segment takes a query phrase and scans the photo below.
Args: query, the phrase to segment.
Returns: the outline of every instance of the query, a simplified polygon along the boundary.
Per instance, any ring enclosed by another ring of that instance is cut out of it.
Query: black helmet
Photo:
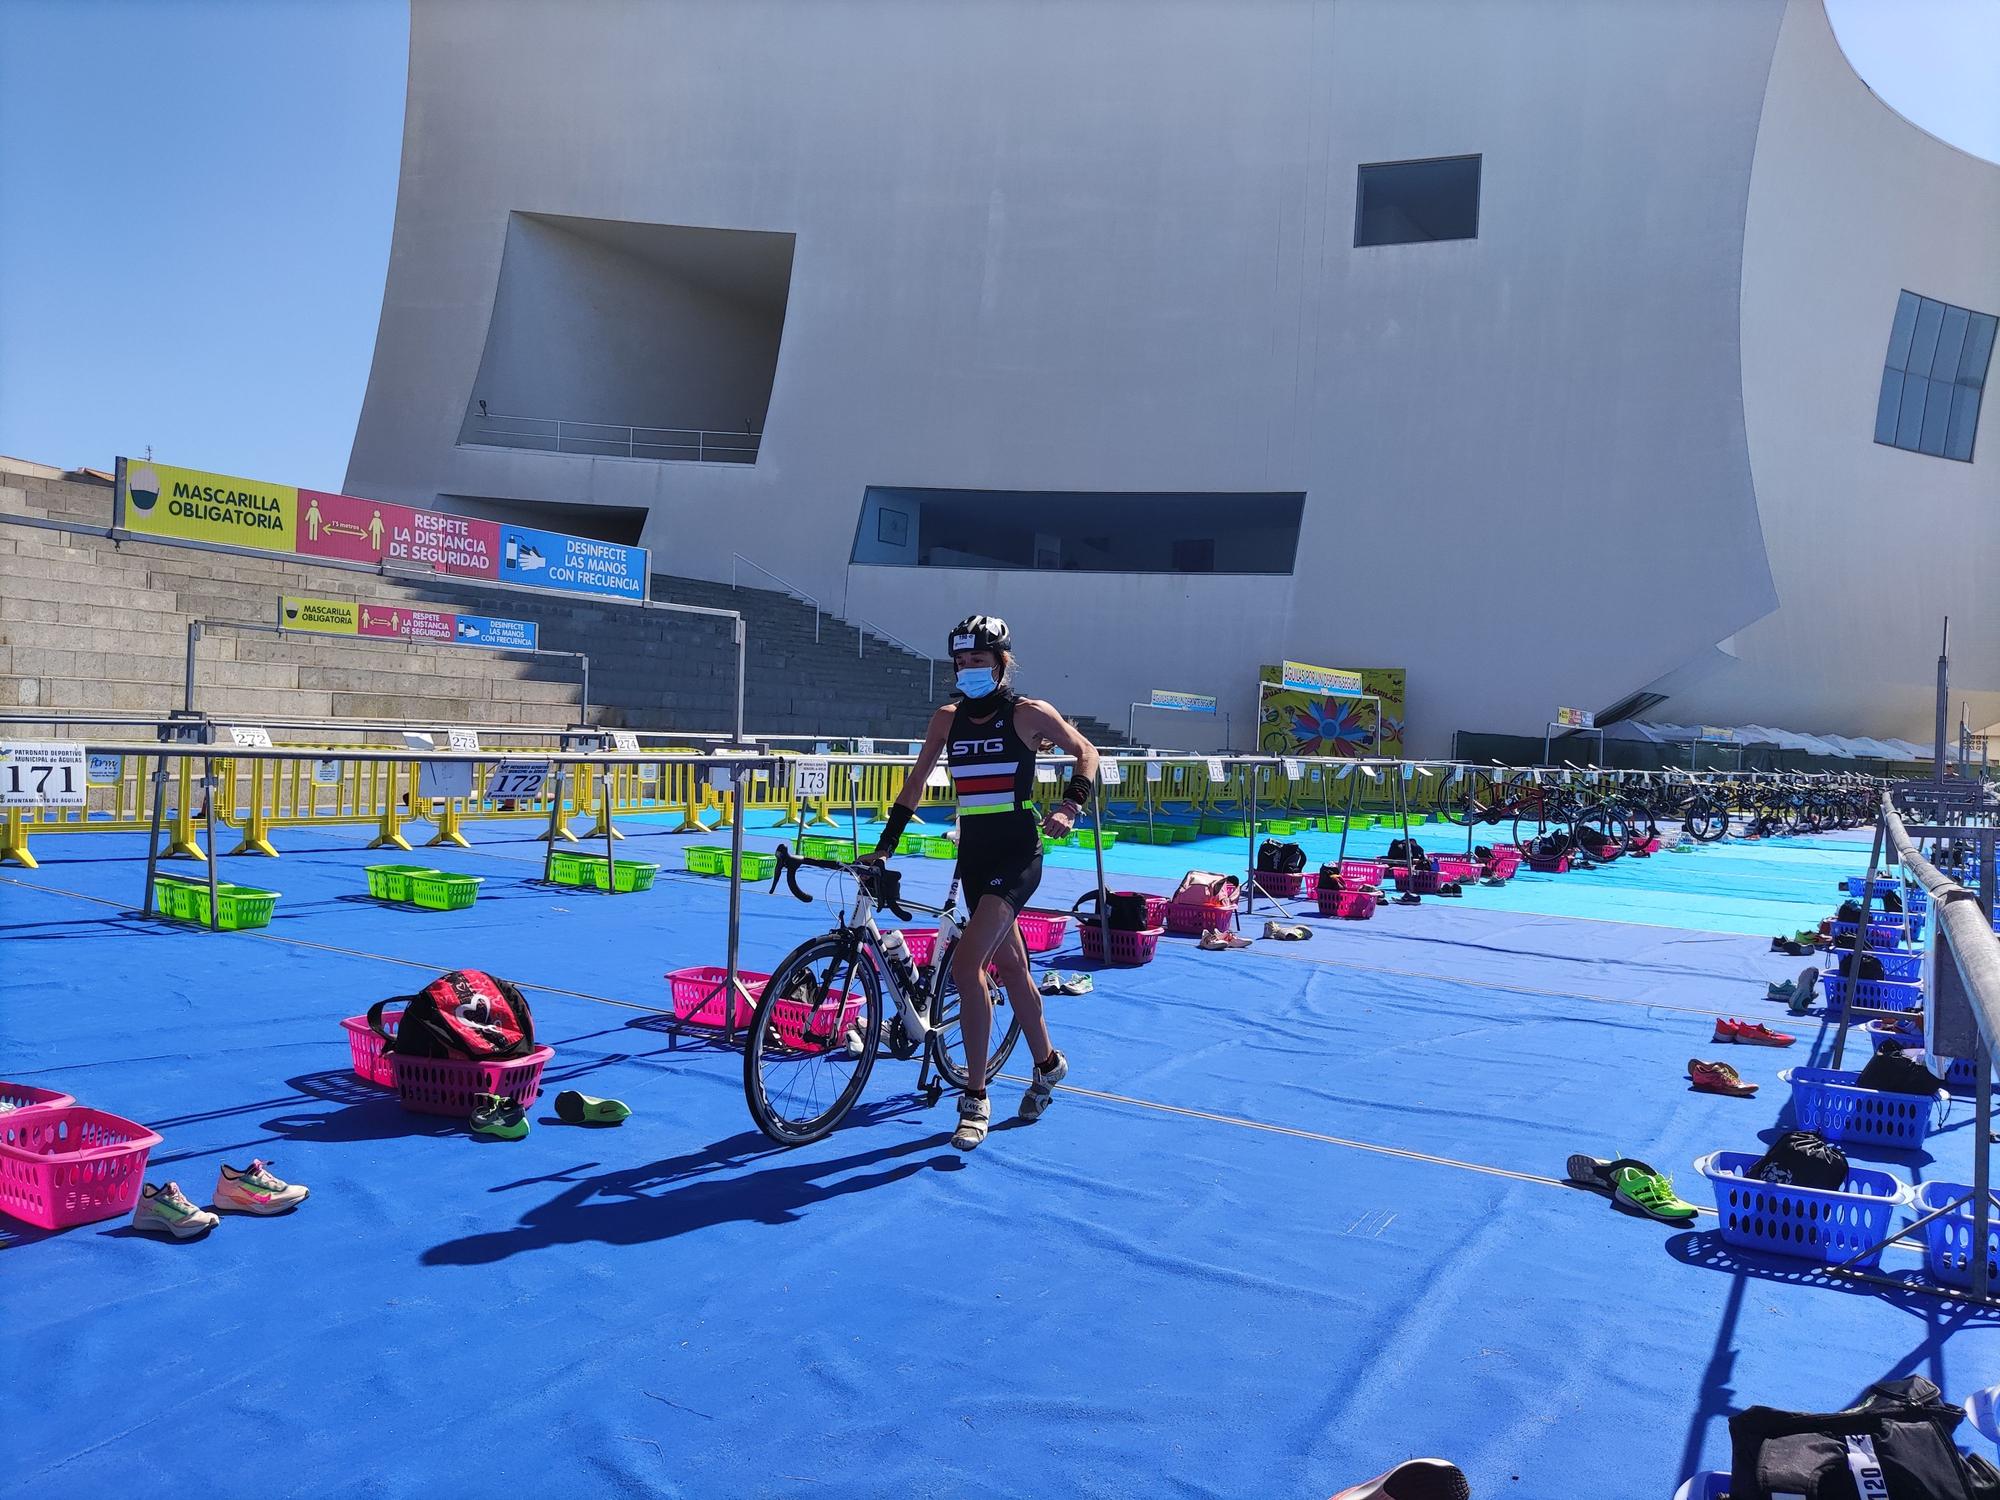
[[[953,628],[948,637],[948,651],[953,654],[964,651],[985,650],[1003,652],[1009,649],[1011,637],[1005,621],[997,616],[974,615],[966,618]]]

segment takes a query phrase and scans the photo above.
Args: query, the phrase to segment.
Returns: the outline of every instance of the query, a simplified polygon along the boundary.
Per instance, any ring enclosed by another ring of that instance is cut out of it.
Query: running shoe
[[[237,1169],[222,1164],[211,1200],[212,1206],[218,1211],[267,1216],[285,1213],[295,1208],[309,1196],[309,1189],[302,1185],[286,1183],[271,1173],[267,1162],[257,1158],[247,1168]]]
[[[1471,1488],[1463,1472],[1455,1465],[1443,1459],[1423,1458],[1407,1461],[1370,1481],[1338,1491],[1331,1500],[1470,1500]]]
[[[1224,951],[1244,948],[1251,946],[1252,940],[1235,933],[1219,929],[1211,929],[1202,934],[1198,946],[1204,950],[1215,951]]]
[[[1066,973],[1052,969],[1043,974],[1038,985],[1039,992],[1046,995],[1078,996],[1093,993],[1094,983],[1090,974],[1082,972]]]
[[[1310,939],[1313,935],[1310,929],[1300,924],[1290,924],[1271,919],[1266,922],[1263,936],[1268,939],[1294,941]]]
[[[1018,1106],[1017,1115],[1021,1120],[1031,1122],[1039,1119],[1052,1101],[1054,1090],[1067,1076],[1067,1058],[1057,1050],[1053,1055],[1050,1066],[1046,1069],[1037,1064],[1033,1070],[1033,1077]]]
[[[1794,1044],[1796,1039],[1793,1035],[1777,1032],[1761,1023],[1725,1018],[1717,1020],[1712,1041],[1773,1047],[1786,1047]]]
[[[969,1152],[981,1144],[988,1134],[991,1113],[989,1099],[961,1095],[958,1108],[959,1122],[950,1142],[954,1148]]]
[[[131,1220],[133,1230],[153,1234],[168,1235],[178,1240],[196,1238],[220,1224],[218,1214],[195,1207],[185,1196],[176,1183],[171,1181],[161,1186],[145,1184]]]
[[[1617,1172],[1627,1167],[1638,1167],[1650,1173],[1655,1170],[1641,1160],[1629,1158],[1600,1159],[1580,1153],[1568,1156],[1566,1164],[1566,1175],[1571,1183],[1609,1194],[1614,1190]]]
[[[474,1132],[509,1140],[522,1139],[529,1133],[530,1125],[523,1108],[506,1096],[475,1092],[469,1123]]]
[[[1758,1092],[1759,1084],[1745,1082],[1734,1068],[1725,1062],[1713,1062],[1691,1059],[1687,1065],[1687,1074],[1695,1091],[1722,1094],[1737,1097],[1752,1097]]]
[[[576,1125],[618,1125],[631,1116],[631,1109],[621,1101],[584,1095],[574,1090],[564,1090],[555,1097],[553,1105],[557,1117],[565,1123]]]
[[[1663,1222],[1684,1223],[1692,1220],[1698,1212],[1695,1206],[1684,1202],[1674,1193],[1671,1177],[1639,1166],[1629,1166],[1620,1169],[1615,1178],[1613,1199]]]

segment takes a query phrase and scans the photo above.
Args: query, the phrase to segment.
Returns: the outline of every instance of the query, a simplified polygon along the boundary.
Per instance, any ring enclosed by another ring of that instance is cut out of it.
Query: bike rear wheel
[[[763,1134],[783,1145],[800,1145],[819,1139],[835,1128],[859,1099],[873,1065],[881,1034],[883,1015],[880,976],[856,937],[833,933],[809,941],[788,955],[768,982],[750,1023],[744,1051],[744,1089],[751,1116]]]
[[[950,962],[958,944],[956,938],[937,955],[939,992],[935,1014],[938,1018],[929,1039],[933,1065],[953,1087],[961,1090],[969,1086],[970,1071],[964,1056],[958,989],[951,975]],[[1020,1038],[1021,1024],[1014,1007],[996,1001],[993,1008],[993,1029],[989,1037],[986,1084],[996,1077]],[[998,990],[998,982],[988,975],[989,987]]]

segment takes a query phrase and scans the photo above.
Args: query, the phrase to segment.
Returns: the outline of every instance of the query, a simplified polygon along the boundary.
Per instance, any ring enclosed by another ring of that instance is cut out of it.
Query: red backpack
[[[464,970],[446,974],[415,994],[378,1001],[368,1012],[369,1028],[385,1039],[384,1050],[404,1056],[482,1061],[515,1058],[534,1050],[534,1026],[528,1004],[517,985],[478,970]],[[384,1008],[401,1006],[402,1014],[393,1033],[384,1028]]]

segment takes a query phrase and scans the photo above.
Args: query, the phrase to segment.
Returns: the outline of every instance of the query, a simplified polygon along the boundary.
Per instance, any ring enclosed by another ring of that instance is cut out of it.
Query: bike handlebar
[[[802,868],[816,868],[849,875],[880,905],[901,921],[913,921],[913,912],[905,908],[899,893],[893,897],[885,895],[873,877],[884,868],[879,862],[861,861],[848,862],[804,857],[792,854],[787,845],[781,842],[776,851],[776,864],[770,888],[770,893],[775,893],[780,879],[785,880],[794,896],[800,901],[809,904],[813,898],[798,885],[797,872]],[[910,903],[918,911],[939,915],[938,910]]]

